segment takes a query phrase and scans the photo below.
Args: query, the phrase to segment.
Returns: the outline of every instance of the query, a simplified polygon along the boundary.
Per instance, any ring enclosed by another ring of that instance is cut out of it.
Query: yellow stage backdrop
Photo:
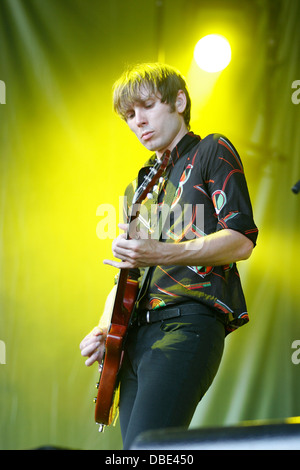
[[[112,111],[111,86],[127,63],[162,60],[180,69],[187,79],[192,97],[192,129],[203,136],[213,132],[221,132],[231,139],[241,154],[248,178],[256,222],[260,229],[258,244],[251,259],[239,264],[251,319],[250,323],[228,338],[222,367],[213,386],[199,406],[192,423],[193,428],[234,424],[247,420],[279,420],[300,415],[300,303],[299,268],[300,196],[292,193],[291,188],[300,178],[300,93],[296,92],[300,85],[300,4],[298,0],[274,1],[255,1],[137,0],[0,0],[0,258],[0,449],[29,449],[50,445],[73,449],[121,449],[119,425],[99,435],[93,420],[96,368],[86,368],[79,351],[79,342],[98,320],[115,274],[114,269],[103,265],[102,260],[110,255],[111,239],[100,240],[95,231],[100,219],[97,210],[101,204],[113,204],[118,215],[119,196],[148,155]],[[232,45],[232,61],[223,72],[216,74],[203,73],[194,63],[193,48],[199,38],[210,33],[224,34]]]

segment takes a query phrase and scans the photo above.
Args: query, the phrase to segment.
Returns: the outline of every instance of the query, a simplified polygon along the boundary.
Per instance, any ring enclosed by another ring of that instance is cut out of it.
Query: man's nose
[[[143,109],[142,108],[138,108],[135,112],[136,122],[137,126],[140,126],[138,127],[145,125],[147,121],[145,113]]]

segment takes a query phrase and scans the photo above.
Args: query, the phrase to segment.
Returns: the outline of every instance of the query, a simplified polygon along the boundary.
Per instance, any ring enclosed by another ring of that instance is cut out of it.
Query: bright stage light
[[[222,70],[227,67],[230,62],[231,58],[231,48],[229,42],[222,36],[216,34],[212,34],[206,36],[199,40],[195,47],[194,52],[194,57],[197,64],[203,70],[211,73],[218,72]]]

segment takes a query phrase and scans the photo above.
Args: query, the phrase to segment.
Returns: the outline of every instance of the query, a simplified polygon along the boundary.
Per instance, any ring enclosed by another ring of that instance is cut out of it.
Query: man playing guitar
[[[127,123],[142,145],[155,154],[140,171],[136,181],[129,185],[126,193],[128,200],[132,200],[135,190],[156,160],[161,163],[167,150],[170,154],[170,159],[153,192],[154,196],[140,203],[149,211],[152,206],[159,213],[164,205],[171,209],[167,223],[157,237],[152,234],[156,231],[150,226],[142,227],[140,232],[130,233],[130,223],[119,225],[124,232],[113,241],[112,252],[115,260],[104,260],[104,263],[135,275],[142,287],[135,304],[126,334],[125,346],[118,378],[120,385],[120,422],[124,449],[128,449],[142,432],[174,427],[187,429],[199,402],[210,386],[220,365],[226,335],[247,323],[249,319],[236,263],[249,258],[256,243],[258,231],[253,220],[252,209],[242,164],[239,155],[229,140],[220,134],[212,134],[202,139],[190,131],[190,114],[191,102],[184,79],[179,72],[170,66],[159,64],[141,64],[124,73],[114,86],[114,105],[117,112]],[[88,366],[102,362],[116,290],[116,285],[109,295],[99,325],[81,341],[80,348]],[[182,165],[180,175],[174,179],[175,169]]]

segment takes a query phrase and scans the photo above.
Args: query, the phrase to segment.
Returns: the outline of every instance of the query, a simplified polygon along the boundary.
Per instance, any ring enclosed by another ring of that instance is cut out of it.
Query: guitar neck
[[[112,315],[112,321],[120,325],[126,325],[128,322],[128,318],[129,312],[132,308],[133,295],[136,295],[138,283],[137,279],[129,279],[129,269],[120,269],[116,294]],[[131,213],[128,219],[128,229],[125,237],[130,240],[130,225],[139,215],[139,210],[140,205],[159,178],[167,166],[170,156],[170,152],[168,149],[164,155],[163,161],[158,163],[150,170],[149,174],[145,177],[143,182],[140,187],[136,191],[132,202]]]

